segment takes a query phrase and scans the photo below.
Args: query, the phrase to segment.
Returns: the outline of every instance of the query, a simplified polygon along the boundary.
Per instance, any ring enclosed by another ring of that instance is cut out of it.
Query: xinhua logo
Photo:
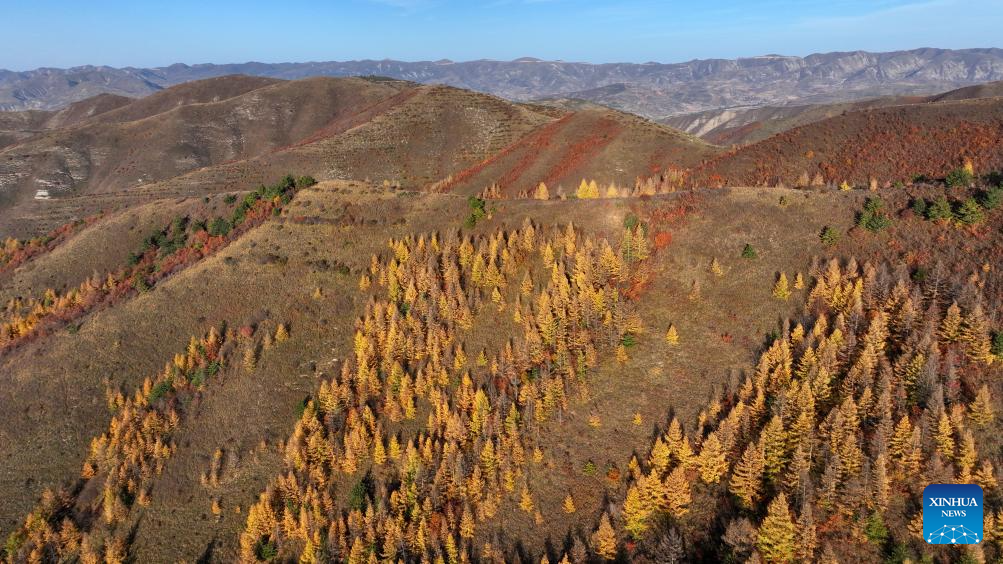
[[[923,534],[926,541],[931,544],[979,544],[983,537],[984,514],[983,509],[983,491],[980,486],[973,484],[931,484],[924,489]]]

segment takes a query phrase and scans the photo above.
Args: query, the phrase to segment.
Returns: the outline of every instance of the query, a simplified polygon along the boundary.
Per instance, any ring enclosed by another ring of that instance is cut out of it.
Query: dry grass
[[[153,291],[86,317],[78,333],[61,332],[21,348],[0,361],[0,402],[13,408],[0,411],[0,535],[9,532],[46,487],[55,487],[77,476],[90,439],[105,429],[110,415],[104,404],[104,379],[131,391],[194,335],[225,321],[235,325],[260,322],[261,331],[289,322],[292,338],[265,351],[253,373],[232,366],[226,377],[211,383],[178,436],[178,450],[156,482],[149,507],[136,513],[134,552],[137,561],[232,560],[248,506],[282,466],[276,445],[292,431],[300,401],[351,352],[353,325],[366,300],[357,289],[358,276],[391,237],[459,228],[469,211],[464,197],[388,190],[357,182],[326,182],[299,193],[282,217],[266,222],[209,259],[159,284]],[[495,528],[534,555],[548,546],[561,550],[569,530],[587,533],[594,525],[607,493],[623,491],[629,459],[675,414],[688,429],[712,392],[751,367],[769,332],[779,329],[803,296],[796,290],[789,303],[775,299],[769,291],[778,272],[807,274],[814,257],[850,252],[874,253],[887,247],[880,236],[852,236],[834,250],[822,248],[817,234],[827,224],[847,232],[865,194],[748,188],[632,199],[579,201],[504,200],[491,203],[492,216],[475,227],[476,232],[519,226],[527,216],[545,227],[569,223],[599,236],[617,237],[628,213],[648,222],[652,231],[671,233],[671,242],[652,259],[651,283],[637,293],[636,306],[646,328],[623,365],[611,357],[589,376],[590,398],[575,398],[569,411],[542,433],[543,461],[530,465],[530,485],[543,525],[508,501],[491,527],[479,527],[480,542]],[[108,218],[58,252],[43,257],[18,279],[23,288],[71,267],[73,252],[90,253],[112,240],[128,241],[128,226],[156,222],[167,210],[150,205]],[[482,346],[500,349],[508,321],[480,324],[466,339],[471,359]],[[204,484],[200,479],[218,448],[227,453],[218,484]],[[663,338],[669,323],[678,327],[680,343],[672,347]],[[568,516],[561,508],[566,494],[572,493],[578,512]],[[746,242],[758,250],[758,260],[739,257]],[[711,259],[717,258],[726,273],[719,277],[710,272]],[[691,299],[693,281],[700,285],[700,299]],[[590,460],[598,469],[592,477],[583,471]],[[219,500],[220,516],[213,514],[212,500]]]

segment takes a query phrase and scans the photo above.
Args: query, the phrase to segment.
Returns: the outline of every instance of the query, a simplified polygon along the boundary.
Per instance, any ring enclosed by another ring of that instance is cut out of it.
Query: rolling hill
[[[827,104],[775,106],[744,108],[727,108],[687,114],[661,120],[666,125],[697,136],[717,145],[744,145],[759,141],[792,128],[849,112],[899,105],[930,103],[944,101],[999,97],[1003,95],[1003,82],[994,82],[954,90],[929,96],[889,96],[851,102]]]
[[[595,64],[522,58],[512,61],[440,61],[406,62],[389,60],[336,62],[173,65],[155,68],[82,67],[69,69],[40,69],[20,72],[0,71],[0,110],[56,109],[102,92],[134,97],[147,95],[180,83],[225,75],[242,74],[293,80],[314,76],[383,76],[422,83],[450,85],[520,101],[554,97],[578,97],[653,119],[723,107],[823,103],[897,94],[927,94],[1003,78],[1003,53],[998,49],[945,50],[928,48],[884,53],[854,52],[819,53],[803,57],[771,55],[730,60],[714,59],[672,63],[617,63]]]
[[[872,177],[881,183],[910,182],[917,176],[941,178],[970,159],[979,173],[988,173],[1003,168],[1003,155],[997,142],[1003,132],[1003,98],[980,99],[892,106],[847,113],[791,129],[755,143],[725,152],[693,170],[692,181],[698,185],[806,185],[817,177],[830,184],[848,183],[866,186]]]
[[[382,78],[278,79],[230,75],[181,84],[139,99],[100,95],[56,112],[15,112],[0,116],[10,140],[0,153],[5,200],[0,225],[0,562],[488,562],[955,561],[1003,556],[1003,506],[997,474],[1002,466],[1003,358],[1003,188],[989,172],[1003,168],[1003,102],[992,85],[903,104],[866,104],[805,123],[748,145],[726,149],[632,114],[573,100],[516,103],[472,90]],[[932,546],[918,533],[923,484],[978,483],[984,488],[989,536],[973,550]],[[948,188],[939,178],[968,160],[975,174]]]
[[[292,169],[324,179],[367,179],[422,190],[456,175],[449,184],[467,193],[479,192],[502,177],[507,190],[524,191],[544,181],[572,190],[582,178],[627,185],[664,168],[686,168],[715,153],[714,147],[660,125],[602,107],[579,112],[529,104],[515,104],[489,95],[443,86],[428,86],[386,79],[315,78],[292,81],[236,76],[186,83],[128,103],[119,98],[104,111],[84,111],[83,106],[73,106],[58,115],[15,113],[6,118],[23,137],[0,151],[0,205],[13,209],[0,222],[1,227],[29,226],[41,233],[73,218],[170,195],[196,195],[264,183]],[[554,142],[543,150],[527,155],[527,147]],[[107,108],[104,98],[78,104]]]

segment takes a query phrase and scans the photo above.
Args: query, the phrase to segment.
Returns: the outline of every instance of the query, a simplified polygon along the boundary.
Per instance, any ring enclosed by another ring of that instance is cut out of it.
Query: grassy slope
[[[43,260],[28,261],[17,269],[0,273],[0,301],[5,302],[10,298],[49,288],[60,290],[77,285],[86,278],[96,273],[103,273],[122,267],[130,254],[141,249],[145,238],[154,232],[166,228],[175,217],[187,215],[201,216],[221,213],[216,211],[225,208],[221,196],[215,196],[206,204],[202,198],[185,198],[174,200],[157,201],[110,213],[74,235],[51,251]]]
[[[240,369],[211,384],[179,434],[178,451],[154,486],[151,506],[138,513],[134,550],[138,561],[194,560],[205,555],[224,561],[232,560],[248,506],[281,466],[276,445],[292,431],[298,403],[351,352],[352,327],[365,302],[356,289],[358,273],[391,237],[459,227],[468,209],[458,195],[415,195],[347,182],[330,182],[299,193],[284,217],[266,223],[207,261],[172,278],[148,294],[88,317],[78,334],[61,333],[20,349],[0,363],[4,404],[18,407],[0,412],[0,496],[7,500],[0,513],[0,532],[7,532],[43,490],[76,476],[90,438],[103,431],[110,415],[104,405],[104,374],[130,391],[187,343],[188,337],[224,320],[239,324],[260,320],[270,331],[276,322],[289,322],[293,339],[263,353],[258,368],[249,374]],[[533,469],[531,486],[546,522],[540,527],[509,501],[488,531],[500,526],[506,537],[523,539],[526,549],[537,555],[547,541],[559,546],[569,528],[591,529],[607,493],[622,492],[623,483],[605,479],[607,466],[624,472],[633,450],[647,447],[653,428],[675,412],[687,427],[715,388],[730,380],[735,372],[750,369],[765,335],[779,326],[802,296],[796,291],[790,302],[777,301],[769,292],[778,271],[806,272],[814,256],[829,254],[818,243],[819,229],[829,223],[847,232],[866,194],[765,189],[734,189],[640,199],[544,202],[501,200],[476,231],[518,226],[527,216],[546,226],[571,222],[590,232],[616,238],[627,213],[648,218],[653,232],[671,232],[672,240],[652,261],[652,282],[636,301],[646,329],[624,366],[609,358],[591,377],[592,399],[572,402],[571,410],[544,435],[544,467]],[[880,236],[848,236],[835,253],[879,253],[894,233]],[[237,462],[225,465],[220,486],[205,487],[199,479],[217,448],[236,455]],[[467,342],[499,347],[509,319],[477,324]],[[649,219],[686,203],[691,211],[678,220]],[[662,339],[669,322],[677,325],[682,341],[672,348]],[[564,494],[573,491],[579,511],[568,517],[560,509]],[[738,257],[746,242],[760,252],[757,261]],[[727,272],[718,279],[707,270],[715,256]],[[590,458],[600,467],[594,478],[581,471]],[[211,499],[221,499],[222,518],[210,514]],[[701,285],[701,300],[688,299],[694,279]],[[903,232],[928,226],[902,223]],[[632,425],[633,413],[641,413],[642,425]],[[596,429],[587,422],[594,414],[601,423]],[[349,266],[352,275],[341,274],[338,264]]]

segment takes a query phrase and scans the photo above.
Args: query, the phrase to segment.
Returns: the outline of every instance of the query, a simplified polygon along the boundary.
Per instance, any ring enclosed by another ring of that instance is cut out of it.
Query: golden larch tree
[[[670,345],[677,345],[679,342],[679,337],[678,332],[674,324],[671,324],[668,329],[665,336],[665,341]]]
[[[785,493],[781,492],[769,505],[767,515],[760,527],[756,541],[756,547],[764,561],[770,563],[782,563],[791,562],[794,557],[796,528],[790,514],[788,502]]]
[[[617,550],[617,543],[616,536],[608,515],[604,512],[600,520],[599,526],[593,534],[591,540],[593,549],[597,555],[607,560],[612,560],[616,558]]]
[[[719,438],[716,432],[710,434],[701,446],[700,452],[697,458],[700,478],[707,484],[712,484],[717,483],[728,469],[728,464]]]
[[[789,299],[790,295],[791,294],[787,277],[785,273],[781,272],[773,288],[773,296],[778,299],[785,300]]]

